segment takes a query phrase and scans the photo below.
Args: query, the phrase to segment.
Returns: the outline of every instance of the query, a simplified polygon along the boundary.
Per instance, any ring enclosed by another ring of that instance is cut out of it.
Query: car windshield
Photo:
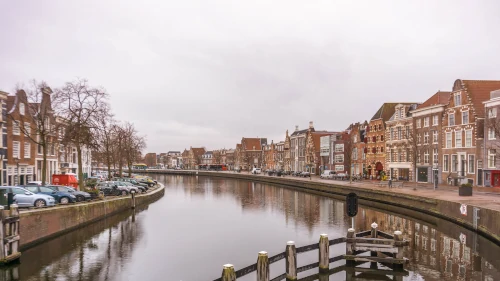
[[[37,186],[27,186],[25,187],[26,189],[27,190],[34,193],[38,192],[38,190]],[[22,191],[21,193],[23,193]]]
[[[12,192],[15,194],[25,194],[25,192],[29,192],[30,191],[20,188],[12,188]]]

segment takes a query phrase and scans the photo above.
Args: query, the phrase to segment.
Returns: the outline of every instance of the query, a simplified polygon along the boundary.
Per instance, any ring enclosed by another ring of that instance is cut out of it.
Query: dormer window
[[[19,111],[20,115],[25,115],[25,107],[24,103],[20,103],[19,106]]]
[[[461,95],[460,93],[456,93],[454,96],[454,105],[456,106],[460,106],[461,104]]]

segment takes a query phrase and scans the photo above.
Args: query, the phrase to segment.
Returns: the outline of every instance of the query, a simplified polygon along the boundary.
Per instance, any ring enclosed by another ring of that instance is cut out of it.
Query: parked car
[[[337,179],[343,180],[348,178],[348,175],[345,173],[337,173],[335,176],[336,180]]]
[[[126,195],[129,193],[129,189],[127,186],[121,185],[117,182],[111,181],[106,181],[98,183],[97,188],[101,191],[106,195]]]
[[[56,203],[54,197],[44,194],[36,194],[25,189],[21,187],[1,186],[0,189],[8,190],[6,191],[14,193],[14,199],[16,200],[19,207],[34,207],[55,206]]]
[[[301,172],[300,176],[303,177],[309,177],[312,175],[308,172]]]
[[[74,195],[76,197],[76,201],[79,202],[85,201],[87,200],[91,200],[91,196],[89,193],[81,191],[78,191],[74,189],[71,187],[59,185],[47,185],[46,187],[50,188],[56,191],[67,192]]]
[[[132,182],[122,181],[117,181],[121,184],[126,186],[130,188],[131,190],[135,188],[135,192],[139,193],[146,192],[146,189],[142,186],[137,186],[131,183]],[[129,191],[132,192],[134,191]]]
[[[135,186],[139,187],[140,190],[142,186],[145,190],[146,192],[148,189],[148,184],[138,182],[136,179],[132,178],[117,178],[112,180],[116,181],[127,182],[131,183]]]
[[[76,202],[76,196],[66,191],[60,191],[44,186],[28,185],[23,187],[25,188],[25,189],[36,194],[43,194],[51,196],[55,199],[55,201],[61,204],[65,204],[72,203]]]
[[[333,179],[335,175],[335,171],[329,170],[324,170],[322,174],[320,176],[321,179]]]
[[[252,170],[252,174],[261,174],[261,168],[253,168]]]

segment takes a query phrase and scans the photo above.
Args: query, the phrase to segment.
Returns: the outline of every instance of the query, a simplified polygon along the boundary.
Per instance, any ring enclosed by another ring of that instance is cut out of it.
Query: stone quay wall
[[[50,239],[107,217],[122,211],[131,209],[132,203],[131,195],[124,197],[118,197],[104,200],[78,204],[61,206],[25,211],[20,213],[20,245],[21,249],[25,249]],[[161,183],[158,188],[148,193],[135,196],[137,206],[154,202],[164,196],[164,187]]]
[[[238,179],[271,184],[327,196],[343,200],[348,193],[353,192],[357,194],[361,204],[386,210],[399,212],[392,207],[396,206],[398,210],[405,209],[425,220],[424,216],[429,215],[455,223],[470,230],[475,231],[484,236],[495,243],[500,245],[500,211],[470,204],[467,204],[467,214],[463,215],[461,211],[462,202],[456,202],[448,201],[416,195],[403,194],[390,190],[378,190],[353,186],[349,186],[349,184],[342,185],[335,183],[320,182],[312,180],[302,180],[291,177],[259,176],[249,174],[220,172],[198,171],[175,171],[176,175],[182,174],[187,175],[192,175]],[[173,171],[165,170],[148,170],[147,173],[152,174],[174,174]],[[474,225],[474,208],[479,208],[478,214],[477,226]],[[463,201],[466,202],[466,196]]]

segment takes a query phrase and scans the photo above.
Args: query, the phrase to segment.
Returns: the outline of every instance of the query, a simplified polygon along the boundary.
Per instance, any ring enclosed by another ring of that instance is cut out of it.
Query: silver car
[[[19,207],[36,207],[55,206],[56,203],[54,198],[51,196],[43,194],[36,194],[29,191],[21,187],[2,186],[0,189],[8,190],[6,191],[14,193],[14,199],[16,200]]]

